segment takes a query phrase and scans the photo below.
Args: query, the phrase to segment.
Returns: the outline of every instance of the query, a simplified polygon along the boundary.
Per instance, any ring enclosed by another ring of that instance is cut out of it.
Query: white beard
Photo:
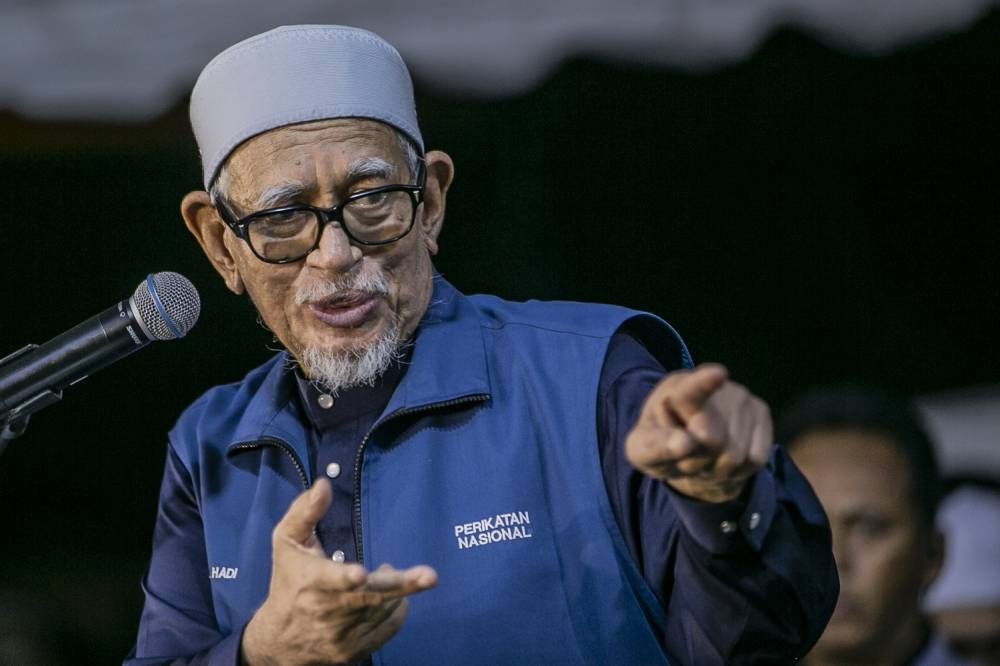
[[[298,359],[307,377],[325,391],[336,397],[341,391],[359,386],[374,386],[378,378],[394,363],[403,358],[403,347],[400,338],[401,324],[395,315],[380,336],[367,345],[335,352],[330,352],[314,347],[308,347],[302,350]],[[314,300],[322,300],[341,292],[358,292],[382,296],[388,294],[388,284],[383,275],[377,272],[367,272],[346,276],[335,280],[310,284],[300,289],[296,296],[296,303],[301,304]]]
[[[399,341],[400,327],[398,321],[394,320],[376,340],[360,348],[331,352],[311,347],[304,349],[299,360],[308,378],[335,398],[341,391],[360,386],[374,386],[377,380],[392,364],[401,360],[403,356],[403,347]]]

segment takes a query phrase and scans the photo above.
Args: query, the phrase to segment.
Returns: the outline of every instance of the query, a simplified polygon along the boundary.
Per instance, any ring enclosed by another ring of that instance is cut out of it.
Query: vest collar
[[[398,411],[416,409],[467,397],[488,395],[491,389],[485,351],[480,313],[471,302],[442,277],[435,272],[431,302],[417,330],[410,366],[386,407],[384,415]]]
[[[430,303],[417,329],[410,365],[395,390],[379,420],[394,412],[415,410],[474,396],[482,399],[490,394],[490,384],[479,312],[472,303],[441,276],[435,272]],[[295,379],[291,368],[292,358],[287,351],[277,355],[252,374],[258,376],[257,388],[250,397],[234,431],[234,436],[228,448],[230,455],[237,445],[277,438],[289,445],[302,461],[308,460],[301,408],[295,395]]]

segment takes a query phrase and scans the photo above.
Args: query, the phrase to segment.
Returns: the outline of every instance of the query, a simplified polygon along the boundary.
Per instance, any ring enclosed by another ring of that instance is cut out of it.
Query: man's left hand
[[[648,395],[636,424],[625,438],[625,456],[641,472],[664,481],[677,491],[691,498],[711,502],[720,502],[737,498],[753,474],[767,463],[772,445],[772,421],[767,405],[739,384],[729,381],[727,370],[719,364],[703,364],[693,369],[672,372],[661,380]]]

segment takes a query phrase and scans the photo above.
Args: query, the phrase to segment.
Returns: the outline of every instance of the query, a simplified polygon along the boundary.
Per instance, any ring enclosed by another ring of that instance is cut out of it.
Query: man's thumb
[[[311,543],[315,526],[328,509],[332,500],[332,491],[328,480],[324,478],[319,478],[310,489],[300,494],[292,503],[283,517],[275,527],[274,532],[275,541],[286,539],[302,545],[307,546]]]

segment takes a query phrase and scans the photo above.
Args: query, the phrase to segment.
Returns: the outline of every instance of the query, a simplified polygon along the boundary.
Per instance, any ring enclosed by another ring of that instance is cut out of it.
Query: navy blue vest
[[[596,442],[596,387],[610,336],[626,324],[668,368],[691,365],[686,348],[670,327],[654,317],[617,307],[571,303],[512,303],[488,296],[465,297],[437,277],[432,304],[419,329],[411,364],[378,422],[360,446],[359,554],[369,569],[386,562],[401,568],[424,562],[438,570],[438,587],[410,598],[410,611],[400,632],[373,655],[374,664],[457,663],[666,663],[655,628],[664,627],[664,611],[636,568],[618,529],[603,484]],[[291,383],[280,356],[253,373],[241,384],[212,390],[182,416],[171,440],[194,479],[204,521],[209,565],[239,567],[239,576],[212,578],[213,603],[223,632],[239,631],[266,595],[270,564],[270,531],[294,497],[310,482],[307,446]]]

